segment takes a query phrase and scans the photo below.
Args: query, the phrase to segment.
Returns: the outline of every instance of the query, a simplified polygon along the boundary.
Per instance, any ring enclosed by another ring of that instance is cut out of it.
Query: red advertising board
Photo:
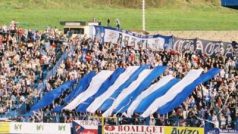
[[[138,125],[117,125],[119,126],[111,125],[105,125],[104,128],[104,134],[143,134],[141,133],[146,134],[163,134],[164,132],[163,127],[158,126],[154,126]]]

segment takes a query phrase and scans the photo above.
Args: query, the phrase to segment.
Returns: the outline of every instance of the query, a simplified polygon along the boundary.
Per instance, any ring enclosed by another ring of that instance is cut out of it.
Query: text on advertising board
[[[168,134],[204,134],[204,128],[189,127],[173,127],[165,126],[165,133]]]
[[[104,125],[104,130],[105,134],[139,134],[143,133],[144,134],[163,134],[163,127],[155,126],[150,126],[140,125],[142,126],[136,125],[124,125],[116,126],[110,125],[106,125],[105,127]]]
[[[11,122],[10,125],[10,133],[14,133],[16,134],[20,133],[29,134],[35,133],[34,134],[66,134],[70,134],[70,124],[64,123],[29,123]]]

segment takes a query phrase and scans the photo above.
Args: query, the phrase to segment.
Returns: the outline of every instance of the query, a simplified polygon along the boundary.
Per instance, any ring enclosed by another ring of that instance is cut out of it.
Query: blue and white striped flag
[[[77,112],[87,112],[94,113],[98,110],[102,111],[104,117],[112,116],[110,114],[123,113],[127,112],[127,115],[131,116],[135,113],[139,113],[143,117],[147,117],[156,112],[160,114],[165,114],[182,104],[193,91],[197,86],[213,78],[217,74],[219,73],[220,69],[214,68],[203,74],[203,69],[194,69],[188,72],[181,80],[173,77],[174,76],[170,75],[165,76],[161,74],[165,73],[166,67],[162,66],[158,66],[153,69],[149,69],[149,65],[144,65],[142,66],[130,66],[125,69],[119,68],[114,71],[110,71],[104,70],[96,74],[92,72],[85,76],[72,91],[69,95],[64,98],[66,105],[59,106],[66,110],[73,111],[75,108]],[[40,101],[44,101],[48,99],[47,95]],[[53,100],[57,98],[53,98]]]

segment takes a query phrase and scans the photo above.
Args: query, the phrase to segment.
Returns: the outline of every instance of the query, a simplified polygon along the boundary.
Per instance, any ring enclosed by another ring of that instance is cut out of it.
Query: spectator
[[[118,18],[116,20],[116,28],[119,29],[120,29],[120,22]]]
[[[107,22],[107,26],[110,27],[110,19],[108,17]]]

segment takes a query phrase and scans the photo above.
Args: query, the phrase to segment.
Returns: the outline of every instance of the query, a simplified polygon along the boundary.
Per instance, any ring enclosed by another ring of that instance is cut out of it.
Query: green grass
[[[113,26],[115,24],[114,19],[119,18],[124,29],[141,29],[141,10],[137,8],[128,8],[121,6],[105,6],[102,4],[95,4],[93,0],[67,0],[69,2],[65,2],[66,0],[62,0],[62,3],[58,2],[48,0],[0,0],[0,24],[7,24],[13,19],[19,22],[23,27],[27,28],[42,29],[48,26],[52,26],[61,27],[58,21],[73,20],[91,20],[95,17],[102,21],[103,24],[106,25],[106,21],[109,17]],[[156,8],[150,8],[146,9],[146,28],[148,31],[169,30],[238,30],[238,10],[233,10],[225,8],[220,7],[216,5],[199,3],[192,4],[190,3],[180,4],[182,3],[178,3],[171,5],[167,5],[164,7],[159,6]]]

